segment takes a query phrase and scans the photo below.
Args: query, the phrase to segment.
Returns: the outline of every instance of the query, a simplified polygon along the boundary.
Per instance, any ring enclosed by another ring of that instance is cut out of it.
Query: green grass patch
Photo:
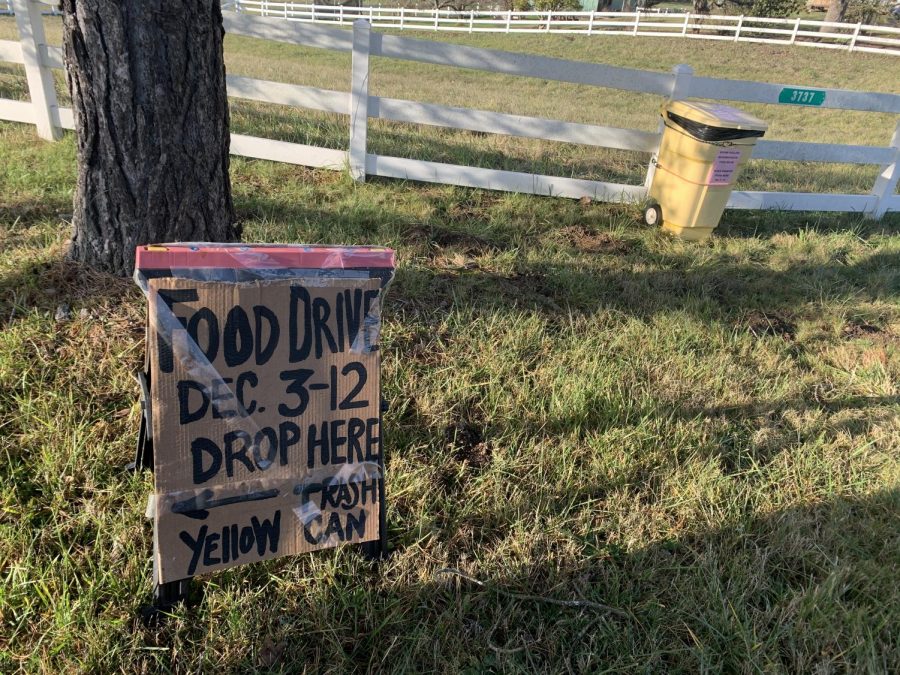
[[[397,248],[401,265],[386,301],[383,344],[390,559],[377,566],[344,549],[238,568],[200,580],[196,606],[180,607],[162,628],[143,628],[137,610],[150,600],[151,530],[142,514],[152,480],[120,470],[132,457],[140,413],[132,374],[142,363],[144,298],[131,282],[93,273],[64,261],[74,177],[74,140],[40,143],[28,125],[0,125],[0,671],[183,671],[696,672],[887,672],[900,662],[900,520],[900,219],[894,215],[878,223],[848,215],[729,212],[714,239],[702,244],[681,243],[639,223],[638,208],[375,179],[356,185],[346,175],[235,158],[231,176],[245,240],[388,245]],[[441,137],[398,125],[372,135],[385,151],[436,152],[509,167],[549,161],[553,144],[484,145],[484,138]],[[631,65],[688,61],[674,40],[655,57],[600,38],[577,52],[575,42],[497,41],[498,46],[600,59]],[[773,61],[770,78],[803,81],[806,70],[843,64],[828,83],[853,88],[879,88],[859,57],[795,50],[793,77]],[[302,122],[236,103],[235,124],[330,143],[345,129],[325,116]],[[690,42],[713,75],[757,74],[768,48],[738,52],[713,71],[711,51]],[[280,80],[329,77],[291,50],[269,45]],[[595,114],[534,87],[495,107],[562,105],[583,121]],[[575,153],[550,157],[597,176],[638,171],[616,156],[590,166]],[[748,180],[769,187],[792,180],[845,189],[855,178],[794,177],[758,170]],[[849,116],[842,142],[873,142],[885,130]],[[439,80],[431,80],[430,101],[453,93]],[[392,75],[410,87],[425,86],[408,71]],[[54,319],[60,304],[71,307],[70,319]],[[841,116],[822,115],[836,134]],[[229,37],[231,63],[243,53]]]

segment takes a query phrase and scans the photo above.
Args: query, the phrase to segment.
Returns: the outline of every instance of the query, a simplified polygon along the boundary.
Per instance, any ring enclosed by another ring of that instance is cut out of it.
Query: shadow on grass
[[[659,402],[633,414],[638,421],[609,420],[611,412],[604,401],[598,401],[597,407],[569,417],[553,418],[539,429],[529,429],[528,434],[540,434],[546,438],[597,435],[614,428],[638,430],[648,420],[682,419],[689,422],[696,420],[707,429],[704,439],[686,449],[670,450],[662,443],[633,458],[628,468],[614,475],[599,478],[589,487],[579,489],[562,498],[561,504],[575,500],[583,503],[606,499],[622,489],[634,494],[636,499],[652,498],[660,486],[661,477],[672,475],[680,467],[693,461],[716,468],[722,475],[733,480],[744,480],[744,476],[753,476],[782,460],[786,448],[802,444],[812,453],[818,452],[821,445],[831,443],[848,434],[874,442],[896,418],[900,409],[900,396],[849,396],[822,403],[804,399],[768,401],[740,406],[681,407]],[[873,430],[881,424],[882,433]]]
[[[686,315],[701,324],[764,339],[782,340],[789,358],[801,359],[819,349],[814,340],[797,340],[797,320],[816,321],[825,302],[840,308],[850,302],[895,301],[900,291],[900,254],[881,252],[850,262],[839,257],[828,263],[802,263],[783,270],[723,259],[700,265],[688,254],[644,254],[625,266],[616,246],[617,256],[608,267],[592,267],[590,262],[519,262],[508,275],[479,268],[476,259],[454,269],[409,266],[399,269],[389,304],[402,308],[400,314],[424,325],[439,324],[444,315],[483,316],[492,321],[531,312],[545,319],[548,334],[557,326],[565,331],[574,317],[608,311],[649,321],[658,315]],[[672,400],[622,406],[598,392],[563,414],[540,419],[539,423],[507,422],[506,434],[481,413],[479,398],[449,402],[464,412],[443,431],[454,438],[453,449],[460,461],[481,462],[480,455],[510,433],[547,439],[576,436],[583,439],[616,427],[629,428],[653,420],[708,420],[711,425],[706,442],[695,451],[730,476],[769,463],[782,448],[797,440],[800,431],[789,422],[794,415],[805,418],[801,436],[813,443],[817,437],[832,437],[837,433],[868,434],[876,424],[895,417],[900,396],[841,396],[839,392],[810,392],[808,398],[761,401],[735,406],[685,407]],[[601,499],[619,488],[645,484],[652,476],[675,465],[680,457],[650,452],[625,473],[608,480],[600,480],[581,496],[585,500]],[[440,444],[440,429],[421,434],[434,422],[422,417],[411,400],[398,410],[397,431],[411,445]],[[900,338],[888,329],[850,319],[844,327],[843,338],[869,340],[881,346],[900,345]],[[391,346],[401,359],[428,357],[418,352],[421,335],[414,334]],[[445,488],[452,492],[460,487],[450,477]]]
[[[770,416],[786,408],[799,411],[818,410],[834,413],[849,410],[860,410],[874,406],[885,406],[900,405],[900,396],[849,396],[831,400],[814,401],[805,399],[782,402],[765,401],[741,405],[727,405],[686,409],[683,413],[686,418],[690,418],[702,415],[707,417],[720,416],[734,416],[740,418],[745,418],[751,416]]]
[[[498,198],[492,193],[481,193],[477,200],[455,200],[444,194],[425,200],[433,210],[432,216],[424,219],[392,209],[384,203],[360,201],[348,205],[324,209],[319,206],[243,195],[235,198],[239,218],[245,221],[249,219],[265,224],[272,223],[284,232],[282,241],[316,244],[365,244],[398,247],[409,245],[429,249],[440,247],[452,248],[472,254],[510,250],[521,245],[512,239],[516,234],[514,226],[496,226],[480,217],[479,211],[492,205]]]
[[[450,407],[455,411],[445,425],[437,428],[434,419],[421,414],[414,400],[400,402],[387,421],[389,447],[435,449],[430,452],[412,452],[415,460],[431,463],[435,494],[447,503],[470,500],[472,485],[493,462],[495,453],[526,438],[531,445],[577,444],[594,449],[609,431],[640,434],[645,429],[654,429],[658,439],[634,449],[626,465],[611,473],[602,472],[568,492],[544,494],[540,501],[552,513],[566,514],[574,504],[599,503],[625,491],[638,502],[654,499],[662,478],[693,462],[716,469],[725,477],[739,481],[767,470],[787,449],[801,444],[812,452],[849,434],[859,438],[876,439],[890,432],[874,432],[873,427],[892,423],[900,410],[900,396],[844,396],[820,403],[814,396],[727,406],[682,406],[668,401],[634,402],[630,405],[611,404],[602,390],[571,407],[565,414],[532,419],[523,409],[521,418],[497,420],[484,413],[477,396]],[[659,426],[677,427],[679,421],[697,423],[705,432],[688,447],[669,447]],[[531,505],[527,502],[502,501],[488,520],[496,523],[496,537],[489,537],[493,546],[504,533],[503,522],[516,520]],[[437,508],[432,512],[435,527],[461,526],[456,517]],[[408,505],[394,505],[403,511]]]
[[[72,227],[60,218],[64,216],[70,219],[72,208],[72,199],[67,198],[48,196],[39,199],[19,199],[4,197],[0,204],[0,240],[8,247],[19,244],[16,239],[18,230],[46,221],[60,221],[60,227]]]
[[[0,330],[4,329],[19,317],[36,312],[53,318],[60,307],[71,308],[77,305],[96,308],[134,301],[139,292],[131,280],[102,273],[67,259],[61,253],[23,264],[17,271],[0,276]]]
[[[900,411],[900,395],[870,396],[841,396],[822,400],[812,393],[809,397],[777,401],[761,401],[748,404],[682,408],[675,413],[684,420],[700,418],[708,419],[739,420],[741,424],[736,434],[732,433],[728,443],[720,443],[717,455],[726,473],[735,473],[743,464],[768,462],[781,446],[788,444],[801,433],[785,421],[786,414],[804,418],[803,437],[812,440],[818,437],[833,437],[842,432],[857,436],[870,434],[873,426],[894,419]],[[752,436],[764,427],[773,433],[773,437],[763,444],[763,452],[748,453],[744,449],[753,447]]]
[[[734,325],[753,310],[766,316],[776,312],[783,323],[803,311],[803,304],[851,299],[860,300],[895,299],[900,293],[900,253],[881,252],[852,263],[836,260],[832,264],[802,263],[783,271],[726,259],[698,266],[691,254],[659,254],[637,266],[596,268],[587,263],[533,262],[519,261],[514,272],[503,274],[471,266],[452,269],[401,267],[391,292],[408,304],[426,311],[436,306],[445,310],[466,305],[483,311],[525,310],[564,320],[572,313],[588,314],[601,310],[612,310],[643,319],[661,313],[687,312],[702,320]]]
[[[224,663],[204,621],[183,623],[176,640],[190,645],[213,641],[203,651],[179,649],[179,662],[165,651],[144,656],[155,667],[202,669],[215,665],[230,670],[336,668],[342,672],[405,671],[430,672],[598,672],[602,670],[654,672],[700,672],[875,670],[900,658],[895,636],[898,627],[896,574],[900,561],[897,521],[900,489],[864,496],[838,498],[744,518],[712,528],[692,531],[642,547],[627,547],[607,542],[602,520],[587,535],[548,531],[548,539],[565,539],[569,551],[542,549],[537,541],[520,542],[529,551],[514,568],[484,574],[449,571],[439,562],[425,564],[419,573],[431,576],[425,582],[397,576],[389,563],[373,569],[348,552],[312,554],[339,558],[326,582],[303,579],[315,569],[309,560],[285,561],[221,575],[205,603],[231,597],[253,635],[231,647]],[[391,536],[392,545],[401,550],[416,538],[400,524]],[[173,642],[172,627],[143,638],[157,649]],[[467,553],[474,561],[482,558],[477,541]],[[438,540],[458,536],[455,530],[434,532]],[[218,623],[222,641],[229,640],[227,624]],[[246,635],[234,625],[232,637]]]
[[[725,214],[715,236],[728,237],[769,237],[779,234],[795,234],[806,230],[823,234],[851,232],[864,239],[875,236],[900,234],[900,213],[888,213],[880,220],[869,219],[862,215],[853,213],[803,212],[736,210],[728,210]]]

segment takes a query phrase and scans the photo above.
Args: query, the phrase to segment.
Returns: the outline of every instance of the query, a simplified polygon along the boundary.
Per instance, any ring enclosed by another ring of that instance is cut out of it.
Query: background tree
[[[66,73],[74,108],[77,142],[77,180],[74,201],[74,232],[70,255],[77,260],[115,274],[126,275],[132,273],[136,245],[167,241],[231,241],[238,238],[229,179],[229,119],[225,83],[222,18],[219,0],[62,0]]]
[[[752,16],[780,18],[783,17],[796,17],[803,7],[803,0],[733,0],[734,5],[741,8],[742,12]]]
[[[437,10],[442,10],[463,11],[475,8],[478,5],[477,0],[431,0],[430,5]]]
[[[536,11],[581,11],[581,6],[579,0],[534,0],[533,6]]]
[[[849,0],[831,0],[831,2],[826,13],[824,20],[830,22],[844,22],[849,4]],[[828,32],[832,31],[833,29],[825,27],[821,27],[823,31]]]
[[[742,13],[752,16],[771,17],[777,17],[796,16],[803,6],[802,0],[692,0],[691,12],[695,14],[710,14],[727,7],[736,8]],[[645,8],[658,4],[663,0],[645,0]]]
[[[893,9],[889,3],[882,0],[848,0],[848,4],[845,11],[844,21],[851,23],[861,22],[865,24],[878,24],[889,23],[892,15],[892,11],[897,12],[900,19],[900,5],[894,4]]]
[[[579,0],[504,0],[506,9],[520,12],[531,11],[581,11],[582,8]],[[603,11],[599,7],[597,11]],[[601,0],[601,7],[604,1]]]

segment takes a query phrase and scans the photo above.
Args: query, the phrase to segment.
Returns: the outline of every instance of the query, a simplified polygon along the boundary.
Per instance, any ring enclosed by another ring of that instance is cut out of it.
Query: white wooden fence
[[[373,28],[478,33],[551,33],[575,35],[621,35],[667,37],[789,45],[798,44],[811,47],[900,55],[900,28],[853,23],[828,22],[795,18],[790,19],[724,15],[703,15],[684,13],[613,12],[449,10],[417,9],[398,7],[352,7],[317,5],[265,0],[234,0],[226,4],[233,11],[293,21],[350,25],[359,18],[369,21]]]
[[[349,115],[349,150],[336,150],[232,133],[231,152],[235,155],[345,171],[347,167],[358,182],[368,175],[550,196],[629,202],[645,199],[655,163],[651,160],[644,185],[632,185],[473,167],[372,154],[367,151],[368,119],[378,119],[589,145],[654,154],[659,147],[660,129],[651,131],[572,123],[369,95],[369,56],[375,56],[652,94],[664,98],[697,98],[783,105],[810,100],[825,108],[900,114],[900,95],[697,77],[689,66],[677,66],[672,73],[653,72],[413,39],[374,32],[366,21],[355,22],[353,31],[228,12],[224,20],[227,32],[261,39],[351,53],[351,91],[343,92],[230,75],[226,78],[230,97]],[[887,147],[759,140],[753,155],[756,159],[878,165],[882,170],[868,195],[745,191],[734,191],[729,208],[861,212],[878,219],[887,211],[900,211],[900,197],[896,193],[900,169],[900,117],[891,142]],[[60,48],[46,45],[40,4],[31,0],[13,0],[22,42],[0,41],[0,60],[24,64],[32,101],[0,100],[0,119],[36,124],[40,137],[53,139],[74,125],[72,109],[58,107],[51,69],[63,67]]]
[[[692,14],[654,8],[628,12],[514,11],[469,10],[465,11],[405,8],[401,7],[353,7],[307,4],[269,0],[224,0],[222,9],[301,22],[318,22],[348,26],[358,19],[365,19],[375,28],[462,32],[527,33],[558,33],[563,34],[652,36],[790,45],[796,44],[819,48],[900,55],[900,28],[859,23],[844,23],[794,18],[773,18],[748,16]],[[13,14],[13,0],[0,0],[0,14]],[[59,14],[57,5],[47,5],[43,11],[48,14]]]

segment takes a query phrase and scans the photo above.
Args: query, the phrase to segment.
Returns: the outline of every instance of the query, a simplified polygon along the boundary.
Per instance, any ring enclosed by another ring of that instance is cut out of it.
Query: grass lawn
[[[376,566],[347,548],[234,569],[199,581],[196,607],[181,607],[162,628],[147,629],[136,616],[150,598],[151,525],[142,517],[152,478],[120,470],[131,459],[140,417],[133,374],[143,360],[143,297],[134,284],[81,269],[63,260],[74,179],[74,137],[52,144],[38,141],[32,127],[0,122],[0,671],[204,671],[670,672],[892,672],[900,661],[900,217],[873,222],[849,215],[730,212],[710,243],[683,244],[639,223],[638,208],[380,180],[356,185],[342,174],[240,159],[231,162],[235,199],[248,241],[383,244],[397,248],[401,266],[386,301],[383,344],[390,559]],[[466,38],[459,41],[663,70],[688,61],[702,74],[899,92],[895,59],[754,46],[705,43],[658,39]],[[416,67],[377,60],[373,77],[375,93],[654,129],[653,97],[637,97],[465,73],[429,79]],[[385,124],[372,134],[373,144],[407,156],[474,158],[488,165],[551,166],[578,174],[639,176],[645,157]],[[230,71],[347,89],[347,58],[227,38]],[[886,145],[895,121],[888,116],[767,107],[776,137]],[[263,135],[342,140],[347,119],[235,103],[235,128]],[[748,184],[867,192],[875,170],[785,164],[753,167]],[[20,71],[0,65],[0,97],[22,90]],[[61,303],[71,305],[71,319],[54,319]]]

